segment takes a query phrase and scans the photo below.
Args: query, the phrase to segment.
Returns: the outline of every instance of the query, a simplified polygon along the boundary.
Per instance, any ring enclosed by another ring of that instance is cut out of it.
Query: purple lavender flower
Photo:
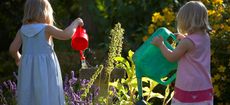
[[[13,90],[14,87],[11,81],[12,80],[8,80],[7,82],[10,88],[10,90]]]
[[[99,95],[99,92],[100,88],[98,87],[94,87],[96,88],[94,92],[94,95],[97,96]]]
[[[82,87],[86,87],[86,79],[82,79],[84,80],[80,81]]]
[[[76,100],[81,100],[81,98],[78,94],[74,93],[74,94],[76,98]]]
[[[93,97],[98,95],[99,87],[97,87],[93,85],[91,85],[93,86],[89,89],[94,91],[89,91],[94,93],[90,93],[90,95],[88,97],[84,98],[84,99],[80,97],[84,92],[84,90],[78,89],[75,88],[75,86],[79,85],[77,84],[78,82],[76,81],[79,81],[81,87],[83,88],[87,86],[87,84],[91,81],[84,79],[77,79],[74,74],[74,71],[71,71],[70,79],[67,74],[65,77],[64,84],[64,92],[67,98],[66,103],[70,105],[87,105],[92,104],[93,100]]]
[[[73,85],[74,84],[77,82],[77,78],[75,76],[74,71],[71,71],[71,77],[73,77],[69,80],[69,84]]]
[[[65,76],[64,85],[64,91],[67,91],[68,89],[68,75]]]
[[[93,98],[93,94],[91,92],[88,100],[88,102],[92,102]]]
[[[75,105],[74,102],[71,102],[71,105]]]

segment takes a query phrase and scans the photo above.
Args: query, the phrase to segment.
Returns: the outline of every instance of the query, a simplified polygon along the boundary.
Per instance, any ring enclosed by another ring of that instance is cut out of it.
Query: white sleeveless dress
[[[45,30],[46,24],[30,24],[26,25],[23,25],[19,31],[22,39],[22,55],[20,61],[19,69],[18,72],[17,95],[17,99],[18,105],[63,105],[65,104],[64,99],[64,94],[63,89],[62,78],[59,63],[53,48],[53,43],[49,43],[46,39]]]

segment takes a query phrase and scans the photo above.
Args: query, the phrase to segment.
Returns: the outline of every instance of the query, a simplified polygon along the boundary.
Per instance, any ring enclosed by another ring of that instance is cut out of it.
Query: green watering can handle
[[[165,38],[164,37],[164,42],[168,48],[172,50],[172,49],[167,46],[171,46],[170,42],[169,44],[167,40],[169,37],[172,37],[173,41],[177,42],[176,43],[177,46],[178,41],[176,37],[173,33],[169,33],[171,34]]]
[[[176,73],[175,73],[166,81],[159,80],[161,81],[159,81],[160,83],[161,84],[166,86],[167,85],[171,83],[176,77]]]
[[[164,85],[167,85],[171,83],[176,77],[176,73],[174,73],[167,81],[159,80],[160,83]],[[177,45],[178,41],[179,40],[177,40],[175,35],[172,33],[170,33],[170,35],[166,37],[166,39],[164,39],[164,41],[166,45],[167,46],[171,46],[171,44],[167,42],[167,40],[170,36],[171,37],[174,39],[172,40],[176,42]],[[172,49],[171,48],[171,50],[172,50]]]

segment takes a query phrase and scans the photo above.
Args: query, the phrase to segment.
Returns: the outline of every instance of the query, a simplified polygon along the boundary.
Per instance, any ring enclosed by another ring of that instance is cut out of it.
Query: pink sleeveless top
[[[179,61],[178,64],[177,74],[175,86],[175,95],[174,97],[180,101],[185,102],[196,102],[208,100],[212,99],[212,87],[210,71],[210,56],[211,58],[210,51],[210,39],[208,34],[204,35],[195,34],[191,34],[186,37],[186,38],[191,40],[194,44],[194,48],[190,51],[186,53],[185,54]]]

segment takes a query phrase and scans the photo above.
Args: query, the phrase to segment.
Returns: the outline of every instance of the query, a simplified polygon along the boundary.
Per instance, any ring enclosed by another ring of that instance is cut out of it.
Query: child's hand
[[[163,41],[163,37],[161,36],[158,36],[154,37],[154,38],[151,43],[156,46],[159,47],[164,43]]]
[[[84,23],[82,19],[80,18],[78,18],[73,21],[79,26],[84,26]]]
[[[176,35],[177,40],[181,40],[181,39],[185,38],[185,36],[179,33],[174,33],[175,37]]]
[[[21,57],[21,55],[18,51],[17,54],[17,56],[15,58],[15,62],[17,66],[19,66]]]

